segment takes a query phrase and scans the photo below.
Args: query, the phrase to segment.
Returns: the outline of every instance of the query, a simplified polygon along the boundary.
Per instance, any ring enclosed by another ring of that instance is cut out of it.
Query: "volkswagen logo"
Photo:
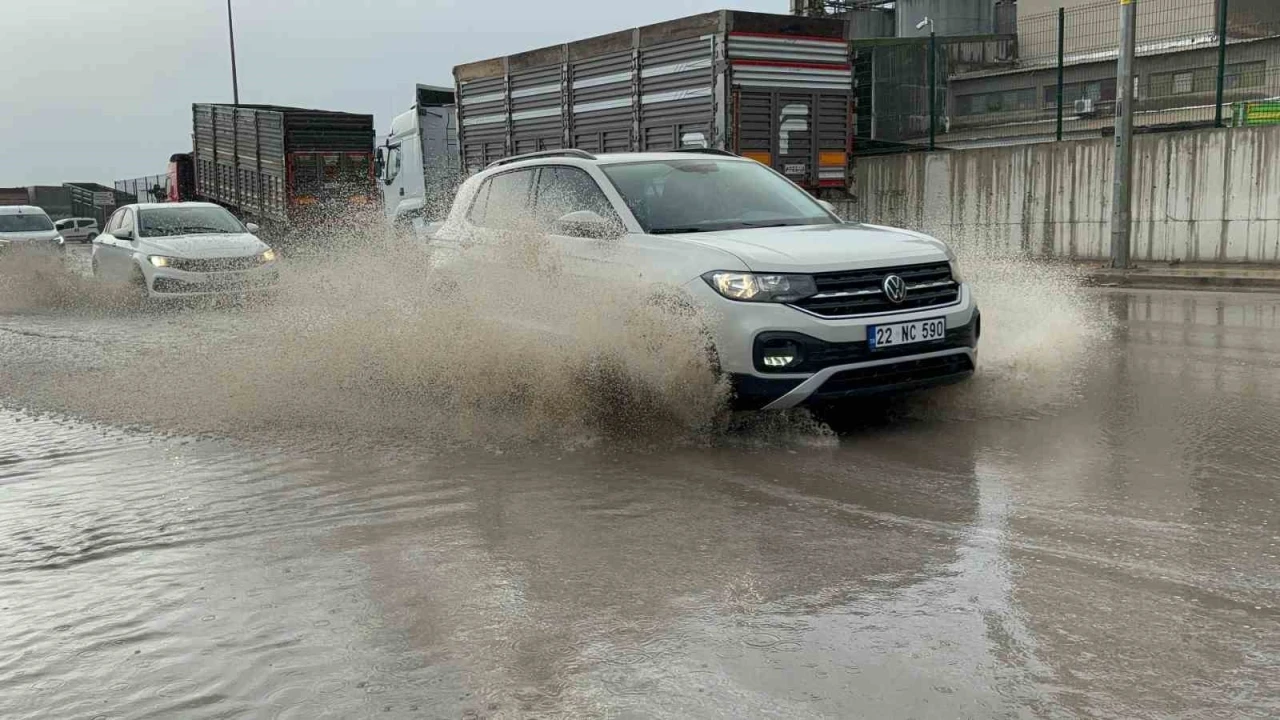
[[[888,300],[895,304],[900,304],[905,300],[907,292],[905,281],[899,276],[894,273],[885,277],[882,283],[882,289]]]

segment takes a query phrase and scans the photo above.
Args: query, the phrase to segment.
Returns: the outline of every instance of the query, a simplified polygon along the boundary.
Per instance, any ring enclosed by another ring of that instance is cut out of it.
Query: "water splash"
[[[87,336],[106,335],[92,360],[16,376],[4,362],[0,383],[10,402],[76,414],[119,425],[138,424],[176,433],[226,435],[305,445],[378,442],[436,449],[462,445],[499,448],[550,443],[563,447],[604,442],[660,446],[682,443],[742,446],[830,444],[832,431],[805,411],[746,417],[727,412],[728,390],[713,372],[706,351],[706,317],[695,309],[675,313],[640,284],[573,276],[547,239],[533,232],[515,234],[500,257],[463,254],[444,282],[432,281],[431,258],[418,241],[369,229],[289,259],[275,299],[225,308],[186,307],[138,312],[124,292],[49,266],[36,273],[24,265],[0,274],[0,311],[81,318]],[[1006,256],[970,254],[962,259],[983,311],[984,327],[979,374],[967,385],[917,395],[899,404],[910,414],[931,419],[1024,413],[1071,401],[1074,377],[1108,323],[1070,269]]]

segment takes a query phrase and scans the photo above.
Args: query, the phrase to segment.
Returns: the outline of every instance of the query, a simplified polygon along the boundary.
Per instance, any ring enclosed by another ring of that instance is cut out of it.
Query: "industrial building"
[[[937,146],[955,147],[1093,137],[1110,132],[1114,125],[1119,7],[1109,0],[792,0],[793,13],[844,17],[850,27],[858,117],[857,138],[863,150],[916,146],[932,141]],[[1140,130],[1203,126],[1207,124],[1257,124],[1279,121],[1275,100],[1280,99],[1280,3],[1269,0],[1140,0],[1138,7],[1135,123]],[[931,54],[929,32],[934,32],[934,49]]]

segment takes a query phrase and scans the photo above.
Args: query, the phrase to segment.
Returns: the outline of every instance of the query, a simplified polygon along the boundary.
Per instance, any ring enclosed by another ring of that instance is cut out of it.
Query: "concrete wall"
[[[850,219],[919,229],[954,243],[1041,256],[1100,258],[1109,255],[1113,141],[1107,138],[1091,140],[859,158],[855,170],[857,200],[849,214]],[[1280,126],[1140,135],[1135,144],[1134,231],[1132,254],[1135,260],[1280,263]]]

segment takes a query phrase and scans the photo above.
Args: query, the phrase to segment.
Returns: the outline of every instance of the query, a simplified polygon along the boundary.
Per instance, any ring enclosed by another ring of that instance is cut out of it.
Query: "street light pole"
[[[1120,0],[1121,14],[1120,41],[1118,65],[1113,192],[1111,219],[1111,265],[1117,268],[1128,268],[1130,264],[1130,246],[1132,226],[1131,200],[1133,148],[1132,143],[1134,101],[1133,74],[1136,43],[1137,0]]]
[[[227,0],[227,10],[230,48],[231,66],[233,89],[233,99],[234,105],[239,106],[239,101],[238,82],[235,45],[234,28],[231,0]]]
[[[936,64],[937,56],[936,33],[934,21],[927,16],[916,25],[917,30],[921,30],[927,25],[930,29],[928,51],[929,55],[927,63],[927,69],[928,77],[927,81],[928,97],[927,105],[929,114],[929,150],[933,152],[936,148]]]

